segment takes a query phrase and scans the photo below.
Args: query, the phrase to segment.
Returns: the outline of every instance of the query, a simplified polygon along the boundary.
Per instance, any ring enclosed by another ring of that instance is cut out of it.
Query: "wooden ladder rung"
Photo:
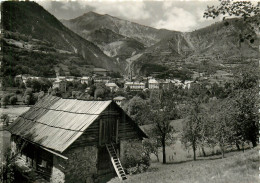
[[[122,166],[118,157],[117,156],[116,152],[114,148],[113,144],[106,144],[107,149],[111,158],[111,160],[116,171],[118,175],[118,177],[122,179],[123,180],[127,179],[126,175]]]

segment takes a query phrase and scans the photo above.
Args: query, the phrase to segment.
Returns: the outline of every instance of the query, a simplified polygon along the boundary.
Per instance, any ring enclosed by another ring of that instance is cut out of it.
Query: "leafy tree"
[[[244,42],[245,38],[246,39],[250,41],[250,43],[254,43],[254,42],[256,38],[255,34],[259,36],[260,27],[259,25],[260,21],[259,17],[260,13],[260,9],[259,5],[260,5],[259,1],[257,5],[249,1],[239,1],[221,0],[219,6],[209,6],[204,14],[204,17],[208,18],[210,17],[214,19],[215,18],[221,15],[224,15],[223,20],[227,19],[226,18],[226,17],[231,16],[242,17],[248,28],[244,28],[244,33],[239,35],[240,41],[240,42]],[[229,23],[225,21],[225,25],[229,26]]]
[[[208,137],[214,144],[218,144],[219,145],[221,150],[222,158],[224,158],[225,152],[225,146],[230,143],[234,142],[235,130],[235,118],[236,112],[232,105],[230,105],[229,100],[225,99],[223,100],[219,100],[213,101],[209,104],[207,113],[203,114],[207,117],[207,123],[209,124],[210,128],[207,130],[211,129],[210,132],[210,136]]]
[[[191,148],[192,146],[193,154],[193,159],[196,160],[196,152],[198,145],[199,141],[201,140],[202,132],[202,116],[200,104],[198,101],[194,100],[192,103],[188,113],[189,113],[188,119],[184,125],[183,130],[182,141],[186,144],[190,143]]]
[[[96,86],[95,85],[91,85],[89,91],[88,89],[88,94],[93,97],[94,97],[95,89],[96,91]]]
[[[156,137],[150,136],[149,135],[149,139],[145,139],[143,142],[144,150],[148,157],[149,156],[150,158],[150,154],[154,154],[156,156],[158,163],[159,161],[159,148],[161,147],[160,143]]]
[[[39,92],[38,96],[38,100],[42,99],[44,96],[44,92],[42,91],[40,92]]]
[[[125,91],[128,92],[130,92],[131,91],[130,86],[127,86]]]
[[[235,75],[235,80],[233,86],[233,90],[230,97],[234,100],[234,105],[238,111],[236,117],[236,125],[237,137],[240,137],[241,142],[245,142],[246,140],[251,141],[254,147],[257,145],[257,139],[259,123],[258,108],[259,99],[258,88],[258,80],[259,76],[258,71],[258,67],[254,63],[244,66],[239,69]]]
[[[151,112],[150,117],[154,124],[153,131],[154,136],[158,138],[162,147],[163,159],[163,164],[167,163],[166,162],[166,144],[168,140],[172,140],[172,134],[174,131],[174,129],[171,124],[170,125],[171,120],[178,119],[178,115],[176,105],[174,101],[174,96],[172,92],[170,91],[162,90],[160,91],[151,93],[150,102]]]
[[[127,112],[132,119],[137,122],[138,126],[139,125],[149,124],[149,109],[147,105],[147,102],[141,98],[137,96],[135,96],[126,103],[123,105],[123,109]]]
[[[3,114],[2,113],[1,118],[6,126],[10,126],[9,125],[10,118],[8,114]]]
[[[110,93],[110,89],[106,86],[105,85],[104,83],[98,83],[96,86],[96,88],[94,92],[94,97],[95,99],[100,98],[102,98],[103,99],[108,97]]]
[[[26,105],[33,105],[36,101],[33,95],[32,89],[31,88],[27,88],[25,91],[24,95],[23,100]]]
[[[9,97],[11,96],[7,95],[4,95],[1,100],[1,106],[3,106],[5,108],[9,103]]]

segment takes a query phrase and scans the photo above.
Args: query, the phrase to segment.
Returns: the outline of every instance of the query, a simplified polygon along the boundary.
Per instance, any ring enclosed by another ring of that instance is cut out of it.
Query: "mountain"
[[[197,72],[205,72],[209,70],[215,71],[219,69],[229,71],[231,66],[232,67],[246,60],[258,57],[258,49],[257,40],[251,44],[249,40],[239,41],[242,34],[247,26],[239,19],[229,19],[224,22],[216,23],[204,28],[190,32],[181,32],[162,29],[156,29],[111,16],[107,14],[103,15],[92,12],[88,12],[81,16],[70,20],[58,20],[36,3],[32,2],[3,2],[2,7],[3,10],[2,23],[4,29],[3,48],[5,54],[3,58],[7,65],[5,73],[30,73],[36,75],[54,75],[58,70],[67,74],[75,75],[89,73],[93,67],[100,67],[126,74],[132,70],[135,74],[145,75],[158,74],[163,77],[183,75],[187,76]]]
[[[245,40],[241,45],[239,42],[239,34],[244,31],[245,26],[241,20],[237,19],[229,19],[224,22],[220,22],[201,29],[190,32],[182,32],[159,29],[152,28],[111,16],[107,14],[103,15],[92,12],[88,12],[81,16],[70,20],[62,20],[61,22],[66,26],[89,41],[92,41],[100,47],[108,56],[116,58],[120,60],[126,60],[125,68],[125,72],[132,70],[137,74],[150,74],[154,72],[167,72],[170,70],[177,70],[181,68],[192,71],[199,71],[201,62],[207,62],[213,67],[217,67],[224,63],[235,63],[242,56],[246,58],[256,58],[258,53],[256,42],[252,44]],[[132,44],[125,44],[128,39],[132,39]],[[142,48],[141,44],[145,45]],[[120,54],[125,55],[120,57]]]
[[[14,52],[17,58],[8,58],[15,56],[8,54],[3,57],[10,64],[10,60],[14,59],[17,61],[12,63],[14,67],[22,68],[22,72],[23,72],[30,67],[29,62],[32,68],[34,64],[31,57],[38,59],[37,66],[42,67],[46,67],[46,63],[52,70],[54,66],[69,72],[74,69],[82,74],[88,70],[88,68],[101,67],[110,70],[117,71],[121,70],[115,59],[109,57],[102,52],[100,48],[91,42],[84,39],[67,28],[63,24],[47,11],[35,2],[17,2],[7,1],[2,3],[2,24],[4,31],[4,49],[7,51]],[[38,73],[36,67],[34,73],[42,75],[44,73]],[[39,57],[43,59],[49,58],[49,60],[41,61]],[[82,67],[86,67],[86,69],[82,71]]]
[[[251,44],[249,40],[245,40],[244,42],[240,42],[240,34],[247,32],[247,24],[241,19],[233,18],[235,19],[229,19],[225,21],[215,23],[207,27],[194,31],[189,34],[190,41],[197,53],[212,56],[217,55],[223,58],[227,58],[235,56],[240,56],[241,52],[244,57],[256,57],[258,53],[257,45],[257,41]]]
[[[93,31],[105,28],[110,30],[118,34],[122,35],[126,37],[132,38],[145,45],[146,46],[150,46],[156,43],[162,39],[172,34],[174,32],[164,29],[157,29],[150,27],[142,25],[125,20],[120,19],[106,14],[104,15],[98,14],[94,12],[88,12],[77,18],[69,20],[61,20],[62,23],[69,28],[80,35],[84,38],[88,40],[90,35]]]
[[[228,68],[230,64],[235,66],[241,63],[241,59],[242,57],[242,62],[245,61],[258,58],[258,49],[257,40],[252,43],[248,40],[240,41],[240,34],[246,32],[246,27],[248,27],[241,19],[229,19],[224,22],[219,22],[198,30],[190,32],[173,34],[149,47],[143,52],[141,56],[136,59],[131,63],[137,73],[144,73],[149,74],[155,72],[157,72],[158,64],[170,68],[165,70],[180,68],[189,69],[190,71],[203,72],[210,67],[217,69],[225,69],[229,70],[231,68]],[[207,67],[202,71],[200,65],[203,63],[208,63]]]
[[[115,59],[119,61],[124,62],[125,59],[144,50],[145,48],[143,44],[139,42],[134,39],[118,34],[109,29],[104,28],[100,28],[100,29],[94,31],[90,33],[86,39],[96,44],[104,53],[110,57],[114,57]]]

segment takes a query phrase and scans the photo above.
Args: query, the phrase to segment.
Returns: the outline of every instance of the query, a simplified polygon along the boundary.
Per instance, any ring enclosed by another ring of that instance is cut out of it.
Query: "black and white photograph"
[[[37,0],[35,1],[0,1],[1,10],[0,51],[0,183],[233,183],[256,183],[260,181],[259,143],[260,47],[260,1],[226,0],[102,0]]]

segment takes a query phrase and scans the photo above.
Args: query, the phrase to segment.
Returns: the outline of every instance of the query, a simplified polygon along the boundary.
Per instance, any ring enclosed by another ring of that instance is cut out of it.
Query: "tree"
[[[252,142],[253,146],[256,147],[257,145],[257,139],[259,123],[258,108],[259,101],[258,86],[258,80],[259,76],[257,64],[252,63],[250,65],[244,66],[239,69],[235,75],[235,80],[233,84],[233,90],[230,96],[234,101],[234,105],[238,111],[236,117],[236,124],[237,138],[243,142],[247,140]]]
[[[257,5],[249,1],[240,1],[220,0],[220,5],[216,7],[214,6],[208,6],[206,12],[204,13],[204,17],[207,18],[211,17],[213,19],[221,15],[224,15],[223,20],[227,19],[226,18],[226,17],[231,16],[242,17],[247,26],[248,27],[244,29],[244,33],[239,35],[240,41],[240,42],[244,42],[245,38],[246,39],[250,41],[250,43],[254,43],[254,41],[256,38],[256,36],[259,36],[260,27],[259,25],[260,21],[259,17],[260,13],[260,5],[259,1]],[[225,21],[225,25],[229,26],[229,23]]]
[[[182,141],[186,144],[190,143],[190,146],[192,146],[193,152],[193,159],[196,160],[196,152],[198,145],[199,141],[201,140],[202,128],[202,117],[200,104],[198,101],[194,100],[193,101],[191,105],[193,106],[188,110],[190,111],[189,114],[188,119],[184,125],[183,130]]]
[[[9,149],[5,152],[3,158],[4,156],[0,170],[0,182],[6,183],[10,183],[15,182],[14,171],[14,163],[16,159],[16,158],[21,152],[27,144],[27,142],[25,141],[19,141],[17,144],[18,149],[16,153],[10,151],[12,150]]]
[[[100,98],[105,99],[103,98],[107,98],[110,92],[110,90],[107,86],[106,87],[104,83],[98,83],[96,86],[96,88],[94,92],[94,97],[95,99]]]
[[[1,118],[4,122],[5,125],[8,126],[9,126],[9,123],[10,119],[8,115],[9,114],[3,114],[2,113]]]
[[[9,95],[4,95],[1,100],[1,106],[3,106],[5,108],[9,103]]]
[[[178,119],[176,104],[175,105],[174,99],[175,99],[173,94],[171,91],[161,90],[160,91],[151,93],[150,102],[151,109],[151,113],[150,115],[152,120],[154,124],[153,128],[152,128],[154,136],[158,138],[162,147],[163,157],[163,164],[167,163],[166,162],[166,144],[168,140],[172,140],[172,134],[174,131],[174,129],[170,122],[172,121],[170,120]]]
[[[95,89],[96,91],[96,86],[95,85],[91,85],[89,91],[88,89],[88,94],[93,97],[94,97]]]
[[[33,105],[35,102],[36,101],[33,95],[32,90],[31,88],[27,88],[25,91],[24,95],[23,100],[26,105]]]
[[[146,155],[150,157],[150,154],[154,154],[156,156],[158,163],[159,161],[159,147],[161,147],[159,140],[155,137],[154,138],[151,134],[151,136],[149,136],[149,139],[145,139],[143,142],[144,150],[146,154]]]
[[[210,127],[210,128],[207,129],[210,130],[210,136],[207,137],[215,144],[219,144],[221,150],[222,158],[224,158],[225,152],[225,146],[230,143],[234,142],[235,130],[235,118],[236,112],[234,108],[230,103],[228,99],[224,99],[222,100],[212,101],[208,106],[208,112],[203,114],[207,117],[207,121]]]
[[[149,124],[150,120],[149,119],[149,107],[147,106],[147,102],[141,98],[137,96],[134,96],[133,98],[128,101],[128,102],[123,105],[123,108],[132,119],[137,122],[138,126],[139,125]]]

